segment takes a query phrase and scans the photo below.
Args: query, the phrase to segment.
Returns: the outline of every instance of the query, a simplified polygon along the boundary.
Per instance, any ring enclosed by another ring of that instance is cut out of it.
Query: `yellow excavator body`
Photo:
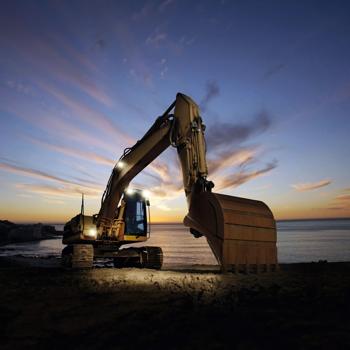
[[[206,159],[205,126],[200,114],[198,105],[188,96],[178,93],[176,99],[164,113],[154,123],[142,138],[133,146],[125,150],[113,170],[102,198],[100,211],[96,216],[96,238],[89,237],[89,244],[93,245],[95,253],[105,249],[106,243],[110,245],[110,250],[117,249],[124,244],[147,239],[147,215],[143,215],[141,221],[137,217],[136,211],[126,204],[127,196],[124,192],[134,177],[171,145],[176,148],[182,170],[183,184],[188,206],[188,213],[184,219],[184,223],[195,237],[205,236],[211,249],[223,271],[233,270],[238,271],[268,271],[277,268],[276,225],[272,212],[267,205],[260,201],[213,193],[214,184],[207,179],[208,171]],[[118,251],[119,258],[132,259],[137,255],[146,266],[161,266],[162,258],[161,248],[153,249],[145,247],[142,251],[129,250]],[[84,238],[77,239],[77,225],[68,224],[63,243],[80,244]],[[125,230],[125,225],[130,226],[132,222],[138,222],[139,227]],[[68,247],[66,255],[79,250],[77,247]],[[136,202],[130,197],[128,201],[136,206]],[[98,245],[105,246],[98,251]],[[140,200],[138,205],[146,205]],[[127,215],[124,208],[129,208]],[[130,240],[125,233],[129,232]],[[174,109],[174,114],[169,113]],[[113,252],[113,256],[118,256]]]

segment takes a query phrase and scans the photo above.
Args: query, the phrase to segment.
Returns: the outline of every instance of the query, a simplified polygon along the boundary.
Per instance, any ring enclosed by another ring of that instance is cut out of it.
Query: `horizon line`
[[[301,218],[281,219],[277,219],[276,222],[297,221],[306,221],[325,220],[323,221],[330,220],[343,220],[350,219],[350,217],[346,216],[348,217],[337,217],[317,218]],[[7,221],[11,222],[15,224],[33,224],[54,225],[63,225],[67,222],[50,222],[52,221],[47,222],[43,221],[44,222],[36,221],[20,221],[14,222],[10,220],[5,219],[1,219],[0,221]],[[149,224],[154,225],[173,225],[184,224],[180,221],[172,222],[164,222],[158,221],[156,222],[152,222]]]

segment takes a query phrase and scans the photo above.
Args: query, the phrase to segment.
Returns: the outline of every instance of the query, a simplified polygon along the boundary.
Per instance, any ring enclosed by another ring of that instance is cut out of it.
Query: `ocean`
[[[312,262],[313,261],[326,260],[330,262],[345,261],[350,261],[350,219],[339,219],[335,220],[315,220],[283,221],[277,222],[277,235],[278,257],[280,263]],[[182,224],[153,224],[151,232],[151,236],[146,245],[160,246],[163,250],[164,258],[164,265],[181,265],[185,266],[202,265],[216,265],[217,263],[204,237],[195,239]],[[33,242],[13,244],[0,247],[0,256],[18,255],[36,257],[55,256],[59,257],[62,249],[61,238]],[[56,225],[56,229],[62,230],[63,225]]]

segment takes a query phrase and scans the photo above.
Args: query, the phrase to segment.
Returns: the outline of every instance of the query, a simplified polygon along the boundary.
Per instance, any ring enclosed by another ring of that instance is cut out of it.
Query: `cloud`
[[[269,129],[272,124],[272,119],[265,110],[261,110],[255,117],[252,121],[248,122],[237,123],[221,122],[217,122],[207,129],[206,136],[206,141],[209,149],[213,149],[222,146],[229,146],[233,144],[238,144],[248,140],[251,136],[259,134]]]
[[[84,179],[68,180],[39,170],[11,164],[0,161],[0,169],[9,172],[40,180],[48,180],[54,184],[26,184],[20,183],[15,185],[17,188],[25,191],[31,193],[48,196],[74,197],[78,194],[84,193],[88,196],[99,196],[103,193],[104,185]],[[170,171],[168,165],[158,160],[149,167],[157,175],[155,177],[146,170],[142,174],[151,176],[157,181],[157,185],[147,187],[156,203],[158,203],[166,198],[167,200],[177,197],[182,191],[182,183],[179,176],[170,175]],[[72,152],[69,148],[56,149],[65,152]],[[85,157],[89,154],[81,154],[78,152],[73,155]],[[139,188],[147,188],[143,185],[138,185]],[[55,148],[57,146],[49,145]]]
[[[166,212],[171,211],[174,210],[168,206],[168,205],[160,203],[161,204],[157,204],[156,207],[161,210],[164,211],[168,211]]]
[[[168,67],[166,66],[162,68],[160,72],[161,79],[162,77],[163,79],[168,71]]]
[[[166,58],[162,58],[159,63],[160,69],[160,77],[163,78],[164,78],[169,69],[166,63],[167,63],[167,59]]]
[[[114,121],[108,116],[71,97],[66,93],[46,83],[40,81],[36,81],[36,85],[43,91],[50,94],[54,98],[64,107],[60,110],[45,102],[39,103],[39,99],[25,99],[24,101],[25,96],[22,97],[22,103],[18,103],[18,98],[12,94],[7,93],[1,94],[2,100],[7,102],[3,104],[2,109],[53,135],[61,134],[65,139],[70,138],[75,141],[83,141],[90,145],[97,145],[106,148],[111,148],[107,143],[106,136],[113,140],[120,140],[120,144],[129,145],[136,141],[114,124]],[[101,138],[97,137],[99,130],[105,137]],[[94,130],[86,128],[87,125],[93,127]]]
[[[157,29],[154,33],[147,37],[146,42],[146,44],[156,46],[154,47],[159,47],[161,43],[165,41],[167,37],[167,33],[163,32],[158,32]]]
[[[330,184],[331,184],[331,180],[327,179],[323,180],[321,180],[317,182],[310,183],[306,183],[292,184],[291,187],[293,187],[296,191],[301,192],[303,192],[318,189],[322,187],[324,187]]]
[[[260,134],[264,132],[270,128],[272,124],[272,118],[265,110],[261,110],[251,121],[247,122],[234,123],[230,122],[217,122],[206,129],[206,141],[208,152],[207,160],[209,176],[214,182],[217,189],[233,188],[243,184],[255,178],[266,174],[277,167],[277,160],[267,163],[265,167],[254,170],[247,170],[247,167],[257,162],[257,156],[262,147],[258,145],[242,147],[241,144],[249,140],[252,136]],[[220,90],[216,82],[209,82],[207,85],[207,91],[201,103],[201,107],[205,109],[211,99],[219,95]],[[230,173],[230,176],[224,174]]]
[[[330,205],[327,209],[330,209],[336,211],[350,211],[350,188],[345,188],[347,189],[342,190],[342,193],[336,196],[333,200]]]
[[[145,3],[139,10],[134,12],[131,17],[133,21],[139,21],[149,17],[149,16],[154,10],[154,4],[150,2],[145,2]]]
[[[66,203],[62,200],[48,198],[44,198],[44,202],[51,204],[56,204],[63,205]]]
[[[102,131],[106,134],[111,135],[119,139],[123,140],[129,144],[135,141],[126,134],[126,133],[119,129],[109,117],[78,101],[62,91],[55,88],[46,83],[37,83],[40,87],[53,96],[67,108],[73,112],[73,117],[94,127],[97,129]]]
[[[203,112],[205,112],[210,101],[214,98],[219,95],[220,91],[220,89],[216,81],[208,81],[206,85],[206,91],[204,96],[200,103],[200,107]]]
[[[141,48],[138,38],[137,39],[133,33],[133,31],[130,27],[130,23],[125,20],[119,20],[116,24],[115,32],[121,52],[122,56],[127,59],[125,63],[129,68],[129,73],[133,78],[142,83],[148,88],[153,86],[152,77],[151,65],[146,59],[144,53]],[[141,16],[140,18],[148,16],[148,12],[153,13],[152,5],[147,4],[143,8],[142,14],[136,14],[135,17]],[[141,108],[137,107],[141,113],[145,112]]]
[[[110,106],[114,103],[111,98],[101,87],[97,87],[94,81],[91,77],[97,73],[101,74],[96,66],[87,55],[79,51],[74,45],[70,45],[63,37],[56,33],[48,32],[38,36],[26,25],[24,21],[18,18],[15,27],[11,21],[12,18],[8,18],[4,21],[0,21],[2,31],[8,33],[5,44],[8,50],[13,50],[21,60],[25,63],[23,66],[30,66],[30,69],[33,73],[32,78],[45,75],[51,79],[67,84],[71,87],[75,88],[86,94],[91,98],[104,105]],[[17,63],[17,67],[22,68]],[[28,76],[27,71],[25,71],[27,77]]]
[[[244,148],[232,151],[233,150],[227,150],[216,154],[214,158],[208,158],[207,163],[209,172],[211,175],[216,173],[224,169],[235,166],[243,167],[250,163],[254,161],[258,151],[256,147],[247,148]]]
[[[51,143],[45,141],[29,138],[30,141],[37,144],[42,145],[57,152],[59,152],[67,155],[99,164],[108,166],[112,169],[116,165],[116,160],[106,157],[100,155],[94,152],[85,151],[76,149],[69,147]],[[172,171],[169,167],[169,165],[159,159],[157,159],[150,164],[149,164],[147,168],[142,171],[143,175],[150,177],[154,180],[160,185],[155,190],[156,192],[160,191],[159,187],[166,187],[166,185],[171,185],[172,181],[176,178],[178,181],[179,177],[176,171]],[[87,180],[78,178],[78,183],[89,184],[94,186],[96,185],[100,186],[100,183],[94,182]],[[173,176],[175,172],[176,176]]]
[[[80,184],[52,175],[42,171],[31,168],[21,167],[22,166],[13,165],[4,162],[0,162],[0,169],[5,171],[22,175],[29,177],[36,178],[53,181],[59,182],[63,184],[69,184],[80,185]]]
[[[350,203],[350,195],[344,194],[342,195],[340,195],[336,197],[337,202],[338,201],[342,201],[340,202],[345,201],[349,201]]]
[[[286,67],[286,64],[282,63],[279,63],[269,68],[263,75],[263,80],[267,80],[282,70]]]
[[[176,197],[180,194],[185,192],[184,191],[182,181],[175,181],[172,183],[167,183],[161,182],[159,185],[155,186],[149,188],[150,192],[156,197],[163,199],[166,198],[166,199],[170,199]]]
[[[161,3],[158,8],[160,12],[164,12],[162,11],[166,10],[167,7],[173,3],[174,3],[174,0],[165,0],[162,2]]]
[[[144,83],[147,87],[151,87],[153,83],[152,82],[152,76],[150,72],[146,69],[140,68],[142,69],[132,68],[129,71],[130,76],[134,78],[136,81],[140,81]]]
[[[163,182],[170,182],[171,180],[171,176],[168,164],[165,163],[159,160],[154,160],[148,167],[154,172],[158,175]]]
[[[56,184],[57,185],[37,184],[22,184],[20,183],[15,185],[15,187],[21,190],[31,193],[47,196],[60,197],[73,198],[84,193],[84,195],[92,197],[97,197],[102,195],[102,188],[89,188],[82,186],[76,186],[69,184],[60,185]]]
[[[276,160],[269,163],[263,168],[258,170],[250,171],[240,171],[232,175],[219,177],[215,182],[215,188],[219,189],[234,188],[239,186],[249,181],[265,174],[276,168],[278,164]]]
[[[34,197],[30,194],[18,193],[20,194],[16,194],[17,197],[24,198],[32,198]]]
[[[196,37],[194,36],[187,36],[185,35],[181,37],[178,42],[179,46],[182,47],[186,46],[190,46],[196,41]]]
[[[177,158],[173,157],[173,154],[166,154],[167,162],[166,162],[161,159],[157,159],[148,165],[147,169],[142,173],[145,174],[149,169],[156,175],[153,177],[155,181],[147,186],[146,188],[144,184],[137,184],[138,187],[142,189],[146,189],[151,192],[152,203],[165,205],[165,202],[177,198],[182,195],[184,197],[184,191],[183,182],[180,165]],[[133,184],[136,186],[136,183]]]
[[[7,101],[1,105],[3,110],[43,131],[45,135],[50,137],[50,139],[70,140],[84,144],[90,147],[99,147],[112,152],[116,150],[115,141],[112,143],[107,140],[116,140],[116,134],[105,128],[100,129],[105,137],[100,137],[97,128],[89,128],[83,127],[84,123],[84,114],[80,120],[79,114],[74,114],[73,119],[72,116],[60,113],[53,106],[45,104],[40,104],[32,100],[24,101],[27,103],[18,103],[17,97],[0,90],[0,102]],[[134,142],[134,140],[128,137],[125,141]]]
[[[94,152],[85,151],[72,148],[56,144],[54,144],[39,140],[35,139],[30,139],[32,142],[45,146],[45,147],[64,154],[69,156],[87,160],[91,162],[94,162],[99,164],[106,165],[112,167],[116,164],[116,160],[111,159],[107,157],[102,156]]]
[[[12,80],[8,80],[6,83],[6,85],[12,89],[13,89],[19,93],[27,95],[35,96],[35,93],[32,87],[19,81]]]
[[[92,50],[98,49],[96,50],[102,50],[106,48],[106,41],[104,39],[100,38],[101,39],[96,40],[93,46],[92,45]]]
[[[36,169],[24,167],[2,162],[0,162],[0,170],[1,170],[31,178],[50,181],[53,184],[43,184],[39,185],[31,184],[17,184],[16,187],[19,188],[24,189],[29,192],[50,195],[58,195],[71,196],[72,194],[85,193],[88,195],[95,196],[102,193],[103,187],[93,182],[81,178],[80,181],[68,180]]]

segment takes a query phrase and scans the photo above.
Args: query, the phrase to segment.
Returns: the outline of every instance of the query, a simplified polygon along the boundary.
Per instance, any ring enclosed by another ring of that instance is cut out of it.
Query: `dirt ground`
[[[44,267],[21,260],[1,258],[0,263],[0,336],[2,349],[138,349],[268,349],[274,348],[287,349],[345,349],[350,347],[350,263],[315,263],[282,265],[279,272],[257,275],[223,274],[207,269],[186,271],[96,268],[90,270],[70,271],[48,264]]]

